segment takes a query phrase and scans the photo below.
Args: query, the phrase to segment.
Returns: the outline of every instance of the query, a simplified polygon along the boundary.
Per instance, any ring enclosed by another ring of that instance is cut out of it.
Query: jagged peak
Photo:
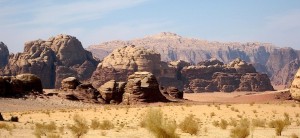
[[[182,38],[183,37],[175,33],[169,32],[160,32],[162,33],[154,34],[155,35],[146,36],[146,38],[150,38],[161,39],[163,38],[176,39]]]

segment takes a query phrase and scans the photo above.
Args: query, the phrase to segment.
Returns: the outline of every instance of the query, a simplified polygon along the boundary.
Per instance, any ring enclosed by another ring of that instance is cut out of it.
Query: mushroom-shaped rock
[[[125,104],[135,104],[140,103],[159,102],[164,102],[168,101],[159,90],[159,85],[157,81],[155,76],[152,73],[148,72],[136,72],[130,76],[129,75],[127,84],[125,88],[125,92],[123,95],[123,99],[122,103]]]

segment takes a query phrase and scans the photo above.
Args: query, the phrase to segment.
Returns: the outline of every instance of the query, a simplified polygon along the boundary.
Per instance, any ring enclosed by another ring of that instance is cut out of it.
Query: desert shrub
[[[296,126],[300,126],[300,121],[298,120],[294,121],[296,122]]]
[[[212,112],[210,113],[210,117],[212,117],[216,115],[214,114],[216,113]]]
[[[284,121],[285,125],[291,125],[291,123],[290,118],[288,113],[284,113]]]
[[[56,124],[54,123],[56,122],[51,121],[53,122],[51,122],[48,124],[35,123],[35,129],[33,134],[38,138],[42,138],[40,137],[45,136],[49,137],[47,136],[52,134],[51,133],[55,132],[57,128]]]
[[[0,129],[4,129],[8,131],[11,131],[12,129],[13,128],[9,125],[5,123],[0,123]]]
[[[228,122],[226,120],[222,119],[221,120],[219,125],[221,129],[226,129],[228,125]]]
[[[230,137],[233,138],[247,138],[245,137],[249,136],[250,132],[250,121],[247,119],[241,119],[238,124],[238,125],[233,128],[230,132]]]
[[[179,138],[179,136],[175,133],[177,126],[175,121],[170,121],[166,119],[163,119],[163,114],[161,110],[159,109],[151,109],[153,108],[149,109],[144,117],[145,128],[151,132],[155,137],[160,138]]]
[[[186,133],[188,133],[192,135],[197,135],[198,131],[199,133],[199,128],[198,119],[195,118],[194,115],[190,114],[189,116],[185,117],[185,119],[181,122],[179,126],[182,131]]]
[[[236,119],[234,118],[230,118],[230,120],[228,124],[231,126],[235,127],[236,125],[237,127],[237,123],[238,123]]]
[[[58,134],[50,133],[51,134],[47,134],[47,138],[60,138],[62,137]]]
[[[281,134],[283,130],[286,126],[286,124],[284,120],[276,119],[278,120],[273,120],[269,122],[269,127],[274,128],[275,128],[275,131],[277,136],[281,136]]]
[[[292,134],[291,134],[290,138],[300,138],[294,133]]]
[[[262,119],[252,119],[252,126],[255,127],[265,127],[266,123],[266,120]]]
[[[79,138],[80,137],[87,133],[89,131],[89,127],[88,127],[86,119],[81,117],[77,114],[73,116],[73,117],[74,124],[73,125],[69,125],[68,127],[73,134],[75,136]]]
[[[99,128],[103,130],[109,130],[114,128],[114,124],[110,121],[109,120],[105,120],[101,123],[100,124]]]
[[[245,137],[249,136],[250,132],[249,128],[240,126],[237,126],[233,128],[230,132],[230,137],[233,138],[247,138]]]
[[[212,122],[213,126],[217,127],[221,126],[220,125],[219,121],[216,121],[216,120]]]
[[[100,122],[96,119],[93,119],[91,122],[91,126],[90,127],[95,130],[96,128],[97,130],[100,126]]]

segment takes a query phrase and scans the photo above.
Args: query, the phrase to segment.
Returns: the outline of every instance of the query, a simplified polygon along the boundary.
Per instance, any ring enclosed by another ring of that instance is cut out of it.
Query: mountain
[[[143,38],[125,41],[116,40],[116,41],[105,42],[98,45],[93,45],[88,47],[87,50],[93,53],[93,55],[97,57],[102,60],[105,57],[115,49],[127,45],[134,45],[144,47],[148,49],[154,50],[160,53],[162,61],[170,61],[183,60],[195,64],[208,59],[215,58],[225,63],[228,63],[236,58],[240,58],[245,61],[253,64],[258,72],[267,73],[271,80],[273,84],[278,85],[289,85],[293,77],[299,66],[300,51],[290,48],[280,48],[273,45],[269,43],[251,42],[246,43],[234,42],[220,42],[203,40],[191,38],[186,38],[181,36],[174,33],[167,32],[163,32],[158,34],[154,35],[147,36]]]

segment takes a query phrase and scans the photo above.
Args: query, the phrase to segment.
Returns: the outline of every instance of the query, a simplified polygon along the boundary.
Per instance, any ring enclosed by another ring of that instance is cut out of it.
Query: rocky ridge
[[[167,62],[172,61],[183,60],[193,64],[213,58],[215,58],[222,62],[227,63],[237,58],[240,58],[245,61],[253,64],[257,71],[263,73],[267,73],[271,80],[275,85],[289,85],[292,79],[293,74],[295,74],[297,70],[290,70],[289,71],[290,67],[297,68],[299,67],[298,61],[300,56],[300,52],[291,48],[278,48],[271,44],[267,43],[251,42],[247,43],[231,42],[224,43],[222,42],[214,42],[203,40],[183,37],[176,34],[167,32],[163,32],[155,35],[148,36],[144,38],[131,40],[127,41],[114,41],[106,42],[96,45],[91,46],[87,49],[100,59],[102,59],[111,53],[115,49],[119,48],[125,45],[134,45],[143,47],[157,51],[161,54],[161,60]]]

